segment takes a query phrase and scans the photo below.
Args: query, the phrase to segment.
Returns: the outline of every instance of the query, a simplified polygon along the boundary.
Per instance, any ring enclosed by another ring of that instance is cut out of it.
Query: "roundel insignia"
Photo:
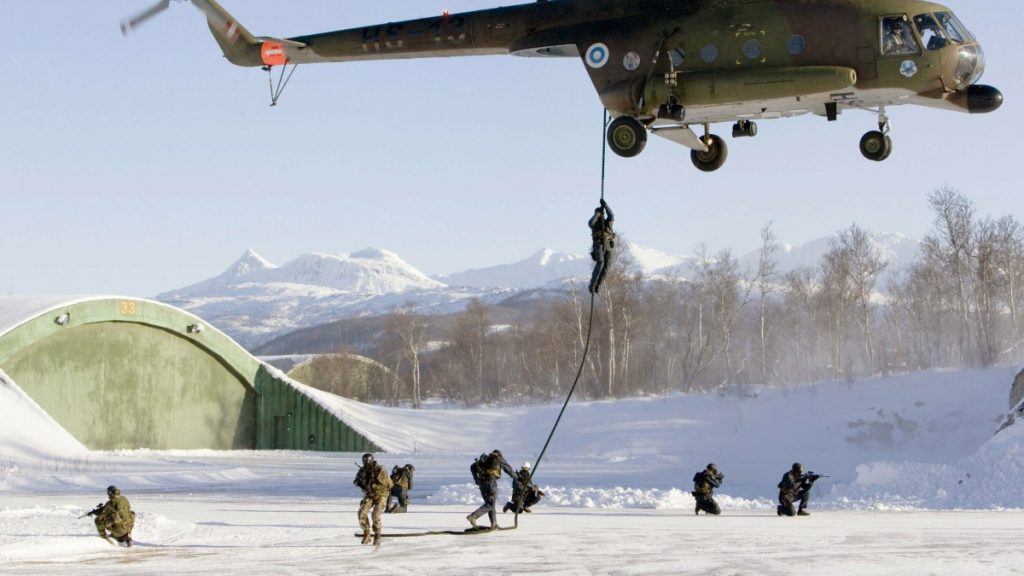
[[[608,62],[609,56],[609,49],[604,43],[595,43],[587,49],[585,58],[587,65],[593,68],[601,68]]]
[[[906,60],[901,63],[900,70],[900,74],[908,78],[910,78],[916,75],[918,71],[918,68],[915,62],[911,60]]]
[[[624,56],[623,61],[623,65],[626,70],[633,71],[639,68],[641,57],[637,52],[631,51]]]

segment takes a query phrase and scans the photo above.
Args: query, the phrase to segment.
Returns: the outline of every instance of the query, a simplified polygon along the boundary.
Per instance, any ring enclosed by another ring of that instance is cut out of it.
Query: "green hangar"
[[[150,300],[116,297],[68,298],[0,296],[0,368],[15,384],[83,445],[92,450],[166,449],[361,451],[380,451],[379,446],[344,422],[345,416],[317,401],[313,395],[272,367],[254,357],[226,335],[183,310]]]

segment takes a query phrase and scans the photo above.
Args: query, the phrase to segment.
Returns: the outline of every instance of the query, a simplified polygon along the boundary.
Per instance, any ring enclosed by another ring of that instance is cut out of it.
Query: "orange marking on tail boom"
[[[262,60],[264,64],[270,66],[287,64],[287,57],[284,48],[281,44],[267,41],[262,44],[261,51]]]

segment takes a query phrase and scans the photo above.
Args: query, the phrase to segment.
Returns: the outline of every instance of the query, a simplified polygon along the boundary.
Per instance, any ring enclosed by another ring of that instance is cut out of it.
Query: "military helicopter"
[[[190,0],[206,15],[211,32],[228,60],[237,65],[270,69],[280,65],[280,76],[270,95],[274,105],[298,64],[373,60],[505,54],[535,57],[581,58],[604,107],[612,117],[607,127],[607,145],[621,157],[634,157],[645,148],[648,132],[691,148],[691,162],[706,173],[722,167],[728,151],[725,139],[711,132],[711,124],[731,122],[733,138],[756,136],[758,120],[814,114],[833,121],[847,109],[866,110],[876,115],[878,129],[867,132],[860,141],[860,151],[868,160],[883,161],[893,152],[888,109],[899,104],[913,104],[969,113],[988,113],[1001,107],[1003,96],[997,88],[977,83],[985,68],[984,52],[977,40],[948,7],[920,0],[538,0],[531,3],[389,23],[288,38],[255,37],[214,0]],[[164,0],[121,25],[124,34],[168,7],[170,0]]]

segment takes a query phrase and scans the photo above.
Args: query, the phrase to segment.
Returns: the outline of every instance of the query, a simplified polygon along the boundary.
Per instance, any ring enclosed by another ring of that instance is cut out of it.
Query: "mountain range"
[[[541,250],[521,261],[430,278],[391,251],[371,247],[354,253],[337,255],[306,253],[279,267],[249,249],[218,276],[155,296],[157,300],[188,310],[207,320],[250,349],[294,330],[316,326],[347,318],[384,314],[411,303],[419,313],[440,315],[461,311],[472,297],[492,305],[532,291],[561,291],[568,280],[586,281],[593,264],[588,256]],[[695,256],[676,256],[628,242],[620,247],[621,258],[649,277],[673,276],[685,279],[692,274]],[[833,238],[825,237],[800,246],[782,245],[775,255],[780,273],[806,266],[817,266]],[[920,243],[897,234],[870,233],[871,241],[894,268],[915,260]],[[760,255],[760,249],[737,257],[741,269],[756,270]]]

